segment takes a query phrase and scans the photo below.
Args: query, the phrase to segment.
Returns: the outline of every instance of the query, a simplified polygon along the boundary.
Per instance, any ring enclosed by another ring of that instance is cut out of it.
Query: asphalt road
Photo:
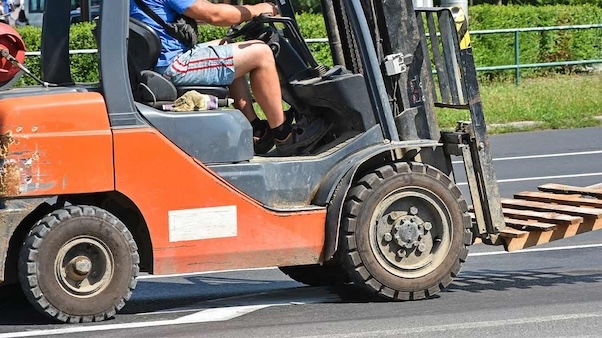
[[[471,248],[469,257],[461,273],[447,290],[428,300],[415,302],[376,302],[358,298],[350,287],[344,300],[330,289],[306,287],[291,280],[276,269],[268,269],[167,277],[142,276],[132,299],[115,319],[99,324],[73,325],[54,325],[29,308],[16,288],[0,289],[0,337],[62,334],[71,337],[376,337],[427,337],[431,336],[460,337],[531,337],[599,336],[602,327],[602,267],[599,258],[602,253],[602,232],[593,232],[512,254],[505,253],[498,248],[476,245]],[[602,183],[602,128],[589,128],[500,135],[491,138],[493,155],[502,197],[510,197],[518,191],[537,189],[537,185],[550,182],[584,186]],[[459,168],[457,179],[466,194],[467,190]]]

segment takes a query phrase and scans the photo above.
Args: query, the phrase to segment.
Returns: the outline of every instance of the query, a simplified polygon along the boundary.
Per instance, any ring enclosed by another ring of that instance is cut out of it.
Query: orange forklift
[[[322,4],[334,66],[318,65],[301,35],[289,0],[278,1],[282,17],[259,16],[228,31],[229,39],[261,39],[273,49],[285,100],[297,121],[321,115],[332,125],[325,137],[302,153],[284,158],[272,152],[259,156],[253,153],[252,128],[241,112],[227,107],[208,111],[176,112],[163,110],[183,94],[193,90],[227,99],[227,87],[176,87],[153,71],[161,47],[156,31],[129,16],[128,1],[102,1],[94,33],[98,46],[99,83],[75,83],[71,78],[69,48],[70,0],[46,2],[42,36],[42,74],[40,79],[23,67],[24,45],[16,32],[6,26],[0,29],[1,69],[0,80],[0,284],[19,283],[33,307],[59,322],[87,322],[107,320],[123,307],[132,294],[139,273],[169,274],[276,266],[296,280],[309,285],[356,284],[364,293],[393,300],[426,299],[449,285],[468,255],[467,247],[476,240],[514,250],[602,227],[593,217],[598,210],[592,200],[572,195],[544,201],[540,192],[512,208],[514,216],[504,214],[493,169],[466,21],[459,9],[412,7],[411,1],[349,0],[324,0]],[[469,110],[471,123],[460,123],[456,132],[439,131],[434,107]],[[566,209],[579,210],[589,216],[567,216],[556,225],[538,218],[534,210],[562,202],[563,198],[574,200]],[[454,182],[450,156],[463,156],[473,205],[471,210]],[[26,75],[37,79],[40,85],[14,88],[18,77]]]

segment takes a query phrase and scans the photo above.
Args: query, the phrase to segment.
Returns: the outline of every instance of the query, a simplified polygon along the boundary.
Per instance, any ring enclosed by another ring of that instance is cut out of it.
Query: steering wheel
[[[263,27],[263,23],[268,19],[269,19],[270,15],[266,14],[260,14],[260,15],[249,20],[236,25],[231,26],[228,30],[226,34],[226,39],[234,39],[238,37],[243,36],[247,37],[252,34],[255,33],[259,34],[260,32],[259,28]]]

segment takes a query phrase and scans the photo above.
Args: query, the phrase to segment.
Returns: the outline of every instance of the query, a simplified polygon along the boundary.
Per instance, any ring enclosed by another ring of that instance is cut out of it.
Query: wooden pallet
[[[552,241],[569,237],[585,232],[602,229],[602,186],[598,185],[584,188],[555,184],[546,184],[538,187],[539,192],[522,192],[514,195],[514,199],[502,199],[502,205],[506,224],[506,228],[500,232],[500,236],[507,251],[514,251],[533,246],[544,244]]]

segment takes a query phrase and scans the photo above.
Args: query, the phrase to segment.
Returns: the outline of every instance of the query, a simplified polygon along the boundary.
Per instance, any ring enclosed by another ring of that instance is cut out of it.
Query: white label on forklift
[[[224,206],[220,207],[214,207],[168,211],[169,225],[169,242],[175,242],[218,238],[233,237],[237,237],[237,213],[236,206]]]

